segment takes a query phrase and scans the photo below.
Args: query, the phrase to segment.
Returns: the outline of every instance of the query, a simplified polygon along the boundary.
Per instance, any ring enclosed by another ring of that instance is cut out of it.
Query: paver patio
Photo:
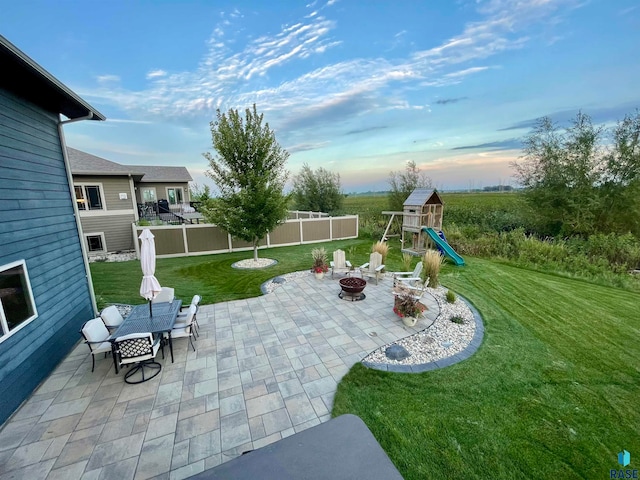
[[[310,274],[289,281],[270,294],[255,298],[203,306],[199,310],[200,335],[193,353],[186,338],[174,341],[175,362],[157,357],[163,368],[158,377],[139,385],[125,385],[122,373],[115,375],[111,358],[96,357],[96,370],[92,374],[88,348],[80,343],[3,427],[0,433],[0,480],[12,478],[46,479],[182,479],[236,457],[245,451],[258,448],[328,420],[338,382],[354,364],[376,348],[418,331],[427,320],[422,320],[413,328],[405,327],[392,311],[391,279],[386,278],[378,285],[367,283],[365,300],[353,302],[339,299],[338,278],[317,280]],[[438,315],[438,305],[431,297],[427,302],[429,319]]]

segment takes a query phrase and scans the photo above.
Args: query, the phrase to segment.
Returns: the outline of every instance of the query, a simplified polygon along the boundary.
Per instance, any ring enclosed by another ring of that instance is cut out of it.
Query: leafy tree
[[[604,203],[604,213],[599,220],[609,231],[621,232],[630,231],[636,235],[640,235],[640,111],[636,110],[635,115],[627,115],[614,129],[612,135],[612,147],[605,157],[606,169],[603,189]]]
[[[419,169],[414,161],[408,161],[404,171],[392,171],[389,176],[390,190],[388,196],[390,211],[402,211],[404,202],[415,188],[432,188],[432,181],[426,174]]]
[[[200,186],[196,183],[195,183],[189,187],[191,201],[198,202],[206,202],[212,199],[210,186],[206,185]]]
[[[341,191],[340,178],[339,173],[333,173],[321,167],[314,171],[305,162],[299,174],[294,177],[293,182],[293,191],[292,193],[297,209],[302,210],[317,211],[331,213],[341,209],[344,197]]]
[[[561,130],[547,117],[538,120],[532,131],[524,140],[524,154],[521,160],[513,164],[518,179],[525,189],[525,198],[539,218],[539,233],[546,235],[588,235],[595,232],[615,231],[621,233],[630,231],[640,233],[640,206],[638,201],[640,190],[640,150],[638,144],[638,137],[640,133],[640,118],[637,112],[634,118],[628,116],[614,128],[611,134],[612,142],[606,143],[607,131],[602,127],[595,127],[588,115],[579,112],[568,128]]]
[[[254,260],[258,259],[258,246],[261,239],[280,222],[286,220],[288,197],[282,193],[288,174],[284,167],[289,154],[277,143],[274,132],[270,129],[268,123],[262,126],[263,114],[258,114],[254,103],[253,109],[246,109],[244,121],[237,110],[230,109],[226,114],[217,111],[217,120],[210,123],[213,148],[217,153],[216,157],[209,152],[202,154],[209,161],[210,169],[206,173],[216,184],[220,192],[219,198],[204,209],[204,215],[207,220],[223,228],[233,236],[252,243],[254,248]]]

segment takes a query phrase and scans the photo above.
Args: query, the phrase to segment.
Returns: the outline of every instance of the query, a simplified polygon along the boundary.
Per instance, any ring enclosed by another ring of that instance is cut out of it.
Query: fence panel
[[[155,239],[156,252],[157,256],[185,254],[185,248],[182,229],[179,227],[176,228],[172,227],[161,227],[153,230],[153,232]]]
[[[194,253],[220,251],[228,251],[229,247],[228,236],[227,232],[214,225],[192,225],[197,228],[186,228],[187,241],[189,253]]]
[[[302,222],[303,242],[318,242],[332,239],[331,238],[330,231],[330,219],[310,219]]]
[[[269,234],[270,246],[300,244],[302,239],[301,240],[300,221],[288,221],[288,222],[278,225],[274,231]]]
[[[215,225],[207,224],[190,224],[163,226],[154,226],[144,227],[133,224],[133,233],[135,240],[136,249],[139,255],[139,246],[138,237],[143,229],[148,228],[152,231],[155,237],[156,253],[158,257],[172,257],[224,253],[236,250],[247,250],[252,248],[252,243],[237,239],[231,239],[228,233]],[[259,243],[261,248],[321,242],[338,239],[357,238],[358,234],[358,216],[334,217],[295,219],[291,219],[280,225]]]

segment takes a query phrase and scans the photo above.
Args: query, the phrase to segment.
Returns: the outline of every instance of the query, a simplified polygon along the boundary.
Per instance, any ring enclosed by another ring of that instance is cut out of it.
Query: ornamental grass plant
[[[382,256],[382,263],[385,264],[386,262],[387,257],[390,248],[387,242],[377,241],[379,242],[374,243],[372,247],[371,252],[377,252],[381,254]]]
[[[323,246],[318,248],[314,248],[311,253],[313,260],[312,271],[315,273],[324,273],[328,272],[328,258],[326,250]]]
[[[430,249],[425,252],[425,253],[422,259],[423,267],[421,275],[423,282],[429,281],[427,287],[436,288],[439,284],[438,278],[444,260],[438,251]]]

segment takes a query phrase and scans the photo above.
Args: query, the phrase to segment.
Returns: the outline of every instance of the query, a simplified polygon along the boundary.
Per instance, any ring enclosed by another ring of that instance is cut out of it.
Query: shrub
[[[377,252],[381,254],[382,256],[382,263],[384,264],[385,262],[390,248],[386,242],[379,241],[372,245],[372,252]]]
[[[449,290],[448,290],[446,294],[446,301],[451,304],[455,303],[456,299],[457,299],[456,295],[453,291]]]
[[[450,321],[457,324],[464,324],[465,322],[463,318],[459,316],[455,316],[451,318]]]
[[[402,254],[402,265],[403,271],[410,271],[413,257],[411,254],[405,252],[405,253]]]
[[[441,267],[443,263],[443,258],[438,251],[429,249],[425,253],[422,259],[423,267],[421,276],[424,283],[428,279],[428,287],[433,288],[437,287],[439,283],[438,278]]]

